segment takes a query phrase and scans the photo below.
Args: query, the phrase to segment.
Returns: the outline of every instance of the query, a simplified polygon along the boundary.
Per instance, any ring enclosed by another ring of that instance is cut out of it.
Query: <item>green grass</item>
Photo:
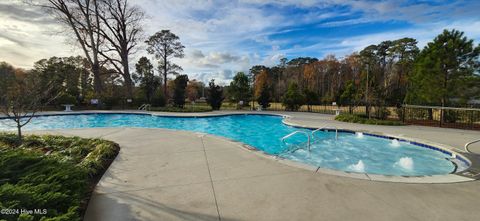
[[[92,190],[98,180],[118,153],[119,149],[118,145],[112,142],[98,139],[83,139],[78,137],[44,136],[25,136],[22,146],[16,146],[16,136],[12,134],[0,134],[0,209],[12,209],[13,214],[0,214],[0,220],[81,220]],[[46,209],[46,214],[19,215],[15,209],[25,209],[29,210],[38,209]]]
[[[352,114],[341,114],[337,116],[336,115],[335,120],[336,120],[344,122],[357,123],[363,124],[380,125],[384,125],[397,126],[404,125],[401,121],[387,120],[375,119],[373,118],[369,119],[365,116],[356,115]]]

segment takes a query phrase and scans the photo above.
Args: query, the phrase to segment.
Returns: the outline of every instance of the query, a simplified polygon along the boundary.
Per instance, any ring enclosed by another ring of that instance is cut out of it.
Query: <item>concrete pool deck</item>
[[[79,129],[30,132],[89,137],[99,137],[119,143],[121,147],[120,153],[97,185],[87,210],[85,220],[454,220],[477,220],[480,215],[478,208],[480,201],[480,186],[478,181],[446,184],[413,184],[378,182],[344,177],[315,172],[283,164],[240,147],[238,143],[214,136],[189,132],[160,129],[125,128],[105,128],[101,129]],[[440,128],[413,126],[377,126],[352,124],[333,121],[331,115],[304,113],[276,112],[261,112],[290,115],[289,123],[313,127],[319,127],[327,124],[345,128],[398,135],[440,143],[461,149],[466,142],[480,137],[480,132]],[[218,114],[240,113],[223,111],[193,114],[199,116]],[[480,152],[479,146],[472,146],[472,151]],[[193,115],[185,114],[158,113],[172,115]]]

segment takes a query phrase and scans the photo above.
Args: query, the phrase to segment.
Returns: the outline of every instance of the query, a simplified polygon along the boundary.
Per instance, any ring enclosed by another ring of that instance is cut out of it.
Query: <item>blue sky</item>
[[[234,0],[230,1],[200,0],[195,1],[189,0],[129,0],[130,3],[142,7],[150,17],[144,22],[145,36],[163,29],[169,29],[180,37],[182,42],[186,47],[186,57],[177,61],[192,78],[197,78],[204,81],[214,78],[223,83],[227,83],[237,71],[246,71],[253,65],[260,64],[269,66],[277,64],[281,57],[293,58],[300,56],[322,57],[331,54],[341,57],[361,49],[371,44],[376,44],[384,40],[392,40],[404,37],[412,37],[417,39],[421,48],[444,29],[455,28],[465,32],[468,37],[480,44],[480,0],[450,1],[435,0],[427,1],[392,0],[378,1],[330,0]],[[0,5],[0,59],[25,68],[31,67],[34,61],[47,57],[80,54],[78,48],[70,46],[61,33],[62,28],[47,15],[38,12],[33,8],[23,5],[20,0],[1,0]],[[141,47],[132,61],[147,54]]]

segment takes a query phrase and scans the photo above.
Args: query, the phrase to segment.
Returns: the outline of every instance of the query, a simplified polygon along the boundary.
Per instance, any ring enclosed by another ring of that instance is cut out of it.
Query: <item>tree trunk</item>
[[[128,74],[124,74],[124,79],[125,83],[124,87],[125,85],[127,93],[127,98],[132,98],[133,96],[133,82],[131,78],[129,72]]]
[[[92,70],[94,77],[94,89],[96,96],[99,96],[103,90],[102,79],[101,81],[100,72],[100,68],[98,64],[97,62],[97,64],[93,64]]]
[[[17,139],[18,145],[21,145],[22,143],[22,133],[21,129],[22,127],[19,120],[18,122],[17,120]]]
[[[366,103],[365,106],[365,111],[368,118],[370,119],[370,107],[368,103]]]
[[[124,49],[122,53],[122,61],[123,73],[123,77],[125,81],[125,84],[127,92],[127,98],[132,98],[133,96],[133,83],[130,72],[129,67],[128,54],[128,50],[126,49]]]
[[[164,61],[163,68],[164,74],[163,72],[164,76],[164,91],[165,99],[166,97],[168,101],[167,88],[167,56],[164,56]]]

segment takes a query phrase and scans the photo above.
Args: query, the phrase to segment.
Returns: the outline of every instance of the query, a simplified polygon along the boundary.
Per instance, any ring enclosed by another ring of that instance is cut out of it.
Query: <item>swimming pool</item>
[[[344,171],[363,173],[403,176],[442,175],[451,173],[457,169],[458,163],[452,163],[450,153],[431,149],[406,141],[388,139],[366,134],[364,135],[348,131],[340,131],[336,140],[334,131],[322,131],[315,133],[310,152],[305,148],[296,149],[292,147],[305,147],[306,136],[300,134],[293,136],[285,143],[281,142],[282,137],[294,131],[300,130],[310,133],[309,129],[291,127],[282,123],[282,117],[269,115],[233,115],[195,118],[191,117],[173,117],[157,116],[146,114],[80,114],[76,115],[66,115],[44,116],[35,117],[24,129],[29,130],[63,129],[76,128],[123,127],[160,128],[201,132],[221,136],[242,142],[268,154],[318,167]],[[0,130],[14,130],[9,119],[0,119]]]

